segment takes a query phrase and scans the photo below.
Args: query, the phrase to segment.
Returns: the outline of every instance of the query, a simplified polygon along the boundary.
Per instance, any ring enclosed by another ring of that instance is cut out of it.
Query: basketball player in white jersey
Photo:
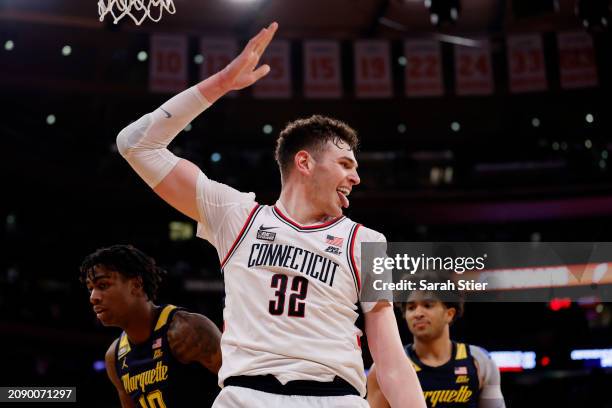
[[[224,313],[225,327],[221,342],[223,360],[218,382],[223,388],[213,406],[262,408],[279,407],[367,407],[365,378],[360,345],[361,331],[355,326],[360,302],[365,315],[365,329],[371,353],[380,370],[379,387],[393,407],[426,408],[415,372],[403,350],[391,304],[361,302],[361,242],[385,240],[384,236],[343,217],[343,209],[349,206],[348,194],[360,182],[354,152],[358,140],[355,132],[342,122],[318,116],[293,122],[282,132],[275,152],[281,170],[282,192],[274,207],[256,204],[254,194],[241,192],[211,180],[191,162],[174,156],[166,147],[183,128],[225,93],[250,86],[269,72],[269,65],[256,66],[278,27],[275,22],[253,37],[239,56],[222,70],[166,102],[158,109],[144,116],[121,131],[117,139],[118,150],[146,183],[166,202],[198,222],[198,236],[209,241],[217,249],[225,281],[226,297]]]

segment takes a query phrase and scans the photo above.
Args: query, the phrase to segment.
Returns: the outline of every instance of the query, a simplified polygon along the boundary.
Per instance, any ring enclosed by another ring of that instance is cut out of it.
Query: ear
[[[305,150],[301,150],[295,154],[294,159],[294,165],[296,170],[300,173],[304,175],[310,175],[314,166],[314,160],[309,152]]]
[[[446,308],[446,311],[445,311],[447,323],[450,324],[452,323],[456,315],[457,310],[453,307],[449,307],[451,308]]]
[[[132,287],[132,294],[135,295],[144,295],[144,291],[142,277],[135,277],[137,278],[133,278],[130,280]]]

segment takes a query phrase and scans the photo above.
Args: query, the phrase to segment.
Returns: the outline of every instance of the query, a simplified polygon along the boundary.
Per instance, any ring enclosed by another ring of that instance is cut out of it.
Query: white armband
[[[154,111],[145,115],[125,128],[118,134],[116,142],[120,153],[143,180],[152,188],[158,185],[170,172],[180,159],[166,148],[180,131],[184,129],[189,123],[211,105],[203,96],[195,85],[175,96]]]

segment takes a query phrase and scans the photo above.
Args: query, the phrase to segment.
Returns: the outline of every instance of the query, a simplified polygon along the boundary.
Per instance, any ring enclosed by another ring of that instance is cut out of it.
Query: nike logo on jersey
[[[260,225],[259,230],[262,231],[266,231],[277,228],[279,227],[265,227],[262,225],[264,224]]]
[[[171,118],[172,116],[173,115],[169,113],[169,112],[162,108],[159,108],[165,113],[166,117],[167,118]]]

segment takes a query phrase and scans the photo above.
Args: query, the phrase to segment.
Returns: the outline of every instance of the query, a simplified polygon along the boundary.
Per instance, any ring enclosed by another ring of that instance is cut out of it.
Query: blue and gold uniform
[[[139,408],[178,408],[192,406],[211,406],[216,396],[216,392],[202,390],[214,390],[216,386],[216,376],[212,374],[204,367],[198,363],[184,364],[178,361],[173,355],[168,344],[167,331],[174,315],[179,309],[171,304],[159,308],[159,314],[154,330],[146,342],[139,344],[130,343],[125,332],[121,334],[115,352],[116,360],[116,371],[125,391]]]
[[[436,367],[427,366],[420,361],[411,344],[406,346],[405,350],[414,367],[423,390],[426,403],[429,408],[477,408],[480,391],[478,374],[474,359],[467,344],[452,342],[452,349],[451,358],[446,364]]]

